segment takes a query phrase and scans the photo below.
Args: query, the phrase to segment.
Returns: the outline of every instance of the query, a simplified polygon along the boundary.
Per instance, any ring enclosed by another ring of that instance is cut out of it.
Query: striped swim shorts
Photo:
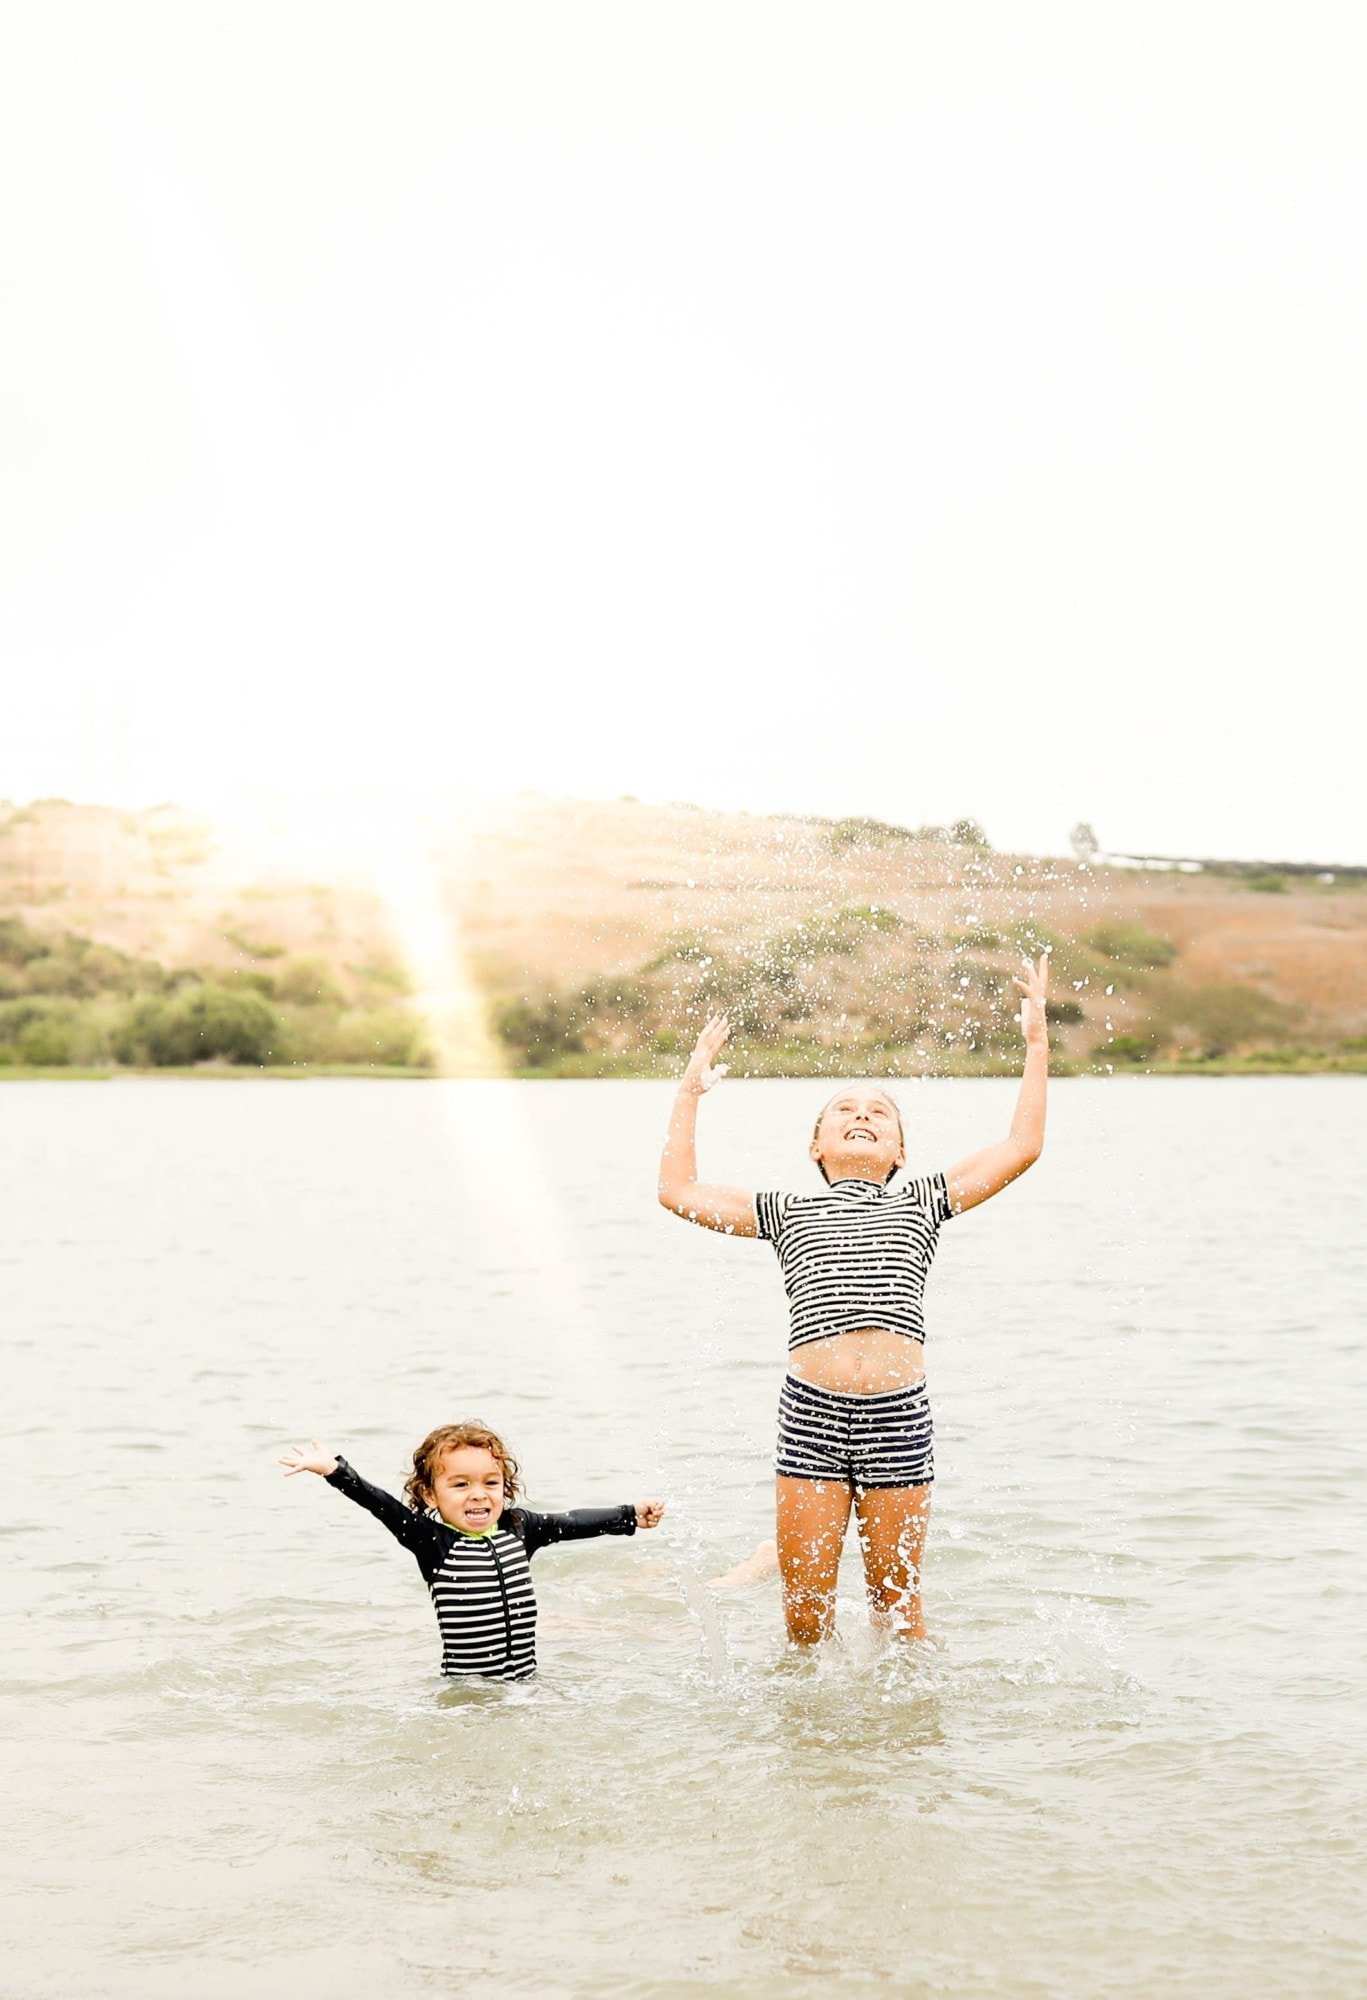
[[[925,1382],[884,1393],[868,1395],[833,1392],[786,1375],[779,1401],[779,1428],[776,1470],[780,1475],[815,1480],[829,1480],[861,1489],[906,1487],[933,1483],[932,1421]]]

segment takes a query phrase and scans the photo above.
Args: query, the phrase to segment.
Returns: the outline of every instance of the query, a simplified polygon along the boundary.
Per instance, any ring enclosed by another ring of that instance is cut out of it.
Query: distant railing
[[[1240,878],[1297,877],[1326,881],[1367,881],[1367,864],[1333,864],[1272,860],[1233,860],[1216,858],[1126,854],[1118,853],[1097,853],[1094,860],[1102,866],[1115,865],[1139,869],[1171,870],[1189,873],[1201,872]]]

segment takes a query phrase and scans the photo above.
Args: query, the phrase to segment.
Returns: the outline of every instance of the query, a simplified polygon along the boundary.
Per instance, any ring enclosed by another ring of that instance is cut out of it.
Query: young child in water
[[[443,1644],[442,1673],[503,1680],[523,1680],[535,1672],[536,1605],[529,1568],[530,1558],[547,1545],[608,1534],[627,1535],[659,1525],[665,1502],[654,1500],[552,1514],[539,1514],[517,1503],[521,1476],[516,1461],[498,1436],[482,1424],[467,1422],[434,1429],[413,1452],[413,1470],[405,1483],[406,1505],[363,1479],[345,1459],[327,1451],[314,1439],[310,1451],[294,1446],[279,1461],[289,1475],[314,1472],[373,1515],[414,1555],[434,1602]]]

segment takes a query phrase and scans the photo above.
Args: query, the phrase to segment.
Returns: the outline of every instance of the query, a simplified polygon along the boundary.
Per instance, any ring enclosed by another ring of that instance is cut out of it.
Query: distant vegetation
[[[529,1072],[568,1074],[674,1074],[705,1017],[724,1008],[734,1024],[733,1065],[750,1074],[945,1072],[994,1073],[1019,1061],[1018,994],[1012,981],[1023,955],[1052,954],[1051,1038],[1061,1072],[1156,1068],[1363,1066],[1347,1046],[1335,1052],[1296,1039],[1305,1027],[1304,1010],[1281,1002],[1251,983],[1190,984],[1176,976],[1177,946],[1139,922],[1111,921],[1069,938],[1029,918],[1006,928],[983,921],[939,935],[917,931],[897,910],[852,904],[743,944],[732,938],[678,931],[629,973],[568,986],[545,985],[493,1000],[492,1026],[517,1066]]]
[[[319,959],[288,955],[269,945],[253,948],[258,962],[229,973],[182,967],[169,969],[151,958],[126,954],[71,932],[41,933],[19,917],[0,918],[0,1066],[93,1067],[115,1064],[148,1068],[183,1067],[209,1062],[252,1067],[314,1064],[424,1068],[432,1062],[422,1023],[412,1011],[376,995],[404,985],[402,974],[392,967],[360,967],[350,996]]]
[[[1147,968],[1163,967],[1171,964],[1177,955],[1176,947],[1168,940],[1158,936],[1136,924],[1110,923],[1094,930],[1083,940],[1104,957],[1126,965]]]
[[[442,1054],[472,1075],[504,1067],[530,1076],[674,1075],[706,1015],[724,1007],[733,1020],[732,1068],[757,1075],[1002,1074],[1019,1066],[1016,975],[1023,955],[1052,954],[1051,1042],[1061,1073],[1367,1069],[1367,870],[1275,862],[1109,868],[1084,824],[1065,859],[994,853],[979,825],[714,813],[620,802],[611,806],[527,797],[481,834],[478,848],[433,849],[438,889],[452,918],[456,986],[423,996],[442,1025]],[[425,1071],[438,1062],[404,965],[392,949],[391,911],[364,869],[327,883],[291,879],[283,861],[168,806],[140,814],[50,801],[0,812],[0,1025],[0,1070],[170,1069]],[[491,1035],[469,1032],[471,990]]]
[[[976,821],[965,818],[954,821],[949,825],[925,824],[912,828],[864,817],[852,817],[816,823],[828,827],[830,843],[834,849],[861,848],[902,841],[920,841],[962,845],[986,849],[988,844],[984,831]]]
[[[920,935],[893,909],[863,903],[846,906],[726,951],[695,933],[678,933],[625,977],[595,979],[576,988],[548,987],[496,999],[492,1011],[494,1030],[523,1068],[574,1073],[619,1068],[672,1069],[703,1020],[724,1009],[732,1021],[739,1060],[753,1073],[815,1072],[845,1061],[894,1073],[902,1067],[991,1065],[1019,1044],[1016,993],[1007,967],[954,951],[953,941]],[[1018,966],[1022,939],[978,930],[969,935],[1007,948]],[[1057,1016],[1060,1022],[1082,1019],[1081,1003],[1061,996]],[[944,949],[952,957],[953,978],[937,977],[936,961]]]

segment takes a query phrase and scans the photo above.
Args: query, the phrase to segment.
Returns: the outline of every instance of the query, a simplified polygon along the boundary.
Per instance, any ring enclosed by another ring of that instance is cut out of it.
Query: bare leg
[[[921,1639],[926,1635],[920,1592],[920,1567],[928,1529],[932,1489],[930,1485],[900,1488],[870,1488],[857,1493],[855,1501],[859,1536],[864,1559],[866,1585],[874,1625],[902,1639]]]
[[[829,1638],[834,1631],[836,1586],[840,1556],[850,1511],[851,1491],[844,1482],[806,1479],[780,1475],[776,1479],[777,1544],[788,1638],[795,1644],[810,1645]]]
[[[712,1579],[711,1586],[714,1590],[734,1590],[770,1576],[778,1566],[777,1544],[774,1540],[759,1543],[750,1556],[721,1576]]]

